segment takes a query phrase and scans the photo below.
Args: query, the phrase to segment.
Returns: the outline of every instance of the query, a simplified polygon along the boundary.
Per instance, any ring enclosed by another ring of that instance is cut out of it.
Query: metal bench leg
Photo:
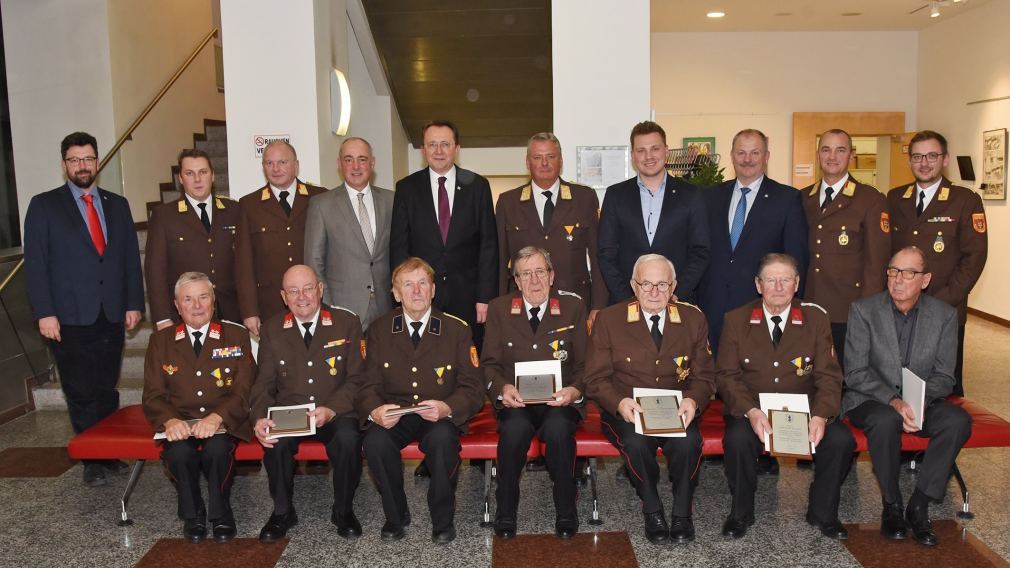
[[[490,496],[492,483],[492,479],[496,476],[496,462],[491,459],[490,463],[485,464],[484,473],[484,508],[482,520],[479,524],[482,528],[486,528],[492,526],[490,511]]]
[[[128,503],[132,493],[139,479],[141,473],[145,464],[145,460],[137,460],[134,465],[129,478],[121,500],[121,519],[117,524],[122,527],[133,525],[134,521],[129,519],[127,509]]]
[[[952,466],[952,473],[956,480],[962,493],[963,503],[962,510],[955,515],[959,518],[967,520],[974,518],[974,514],[970,511],[969,493],[961,473],[956,463]]]
[[[590,481],[593,506],[592,518],[589,520],[589,524],[595,526],[604,524],[600,517],[598,503],[597,478],[597,457],[588,457],[587,473]]]

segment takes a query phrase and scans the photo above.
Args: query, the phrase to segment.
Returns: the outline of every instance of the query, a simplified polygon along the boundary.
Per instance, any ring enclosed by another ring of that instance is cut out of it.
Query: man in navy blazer
[[[708,319],[711,347],[716,351],[723,324],[724,314],[758,297],[753,281],[761,258],[768,253],[786,253],[797,260],[800,274],[805,274],[808,260],[807,223],[803,209],[801,193],[794,188],[777,182],[766,176],[769,154],[767,136],[756,129],[745,129],[736,134],[733,140],[731,155],[737,178],[703,191],[708,216],[711,245],[710,261],[699,288],[699,304]],[[804,283],[801,279],[798,296],[802,297]]]
[[[661,254],[674,263],[678,277],[674,299],[694,303],[696,290],[708,263],[710,250],[708,223],[701,192],[694,186],[668,175],[665,167],[668,150],[665,131],[655,122],[645,121],[635,125],[630,136],[633,160],[638,176],[609,187],[606,192],[599,223],[598,249],[600,269],[609,291],[609,304],[616,304],[633,296],[631,281],[634,264],[643,254]]]
[[[498,256],[497,233],[490,187],[487,179],[471,171],[457,167],[454,163],[459,151],[458,130],[452,122],[435,120],[424,127],[422,153],[429,166],[397,181],[392,210],[389,259],[391,270],[411,256],[422,258],[435,269],[435,307],[465,320],[471,328],[474,342],[480,350],[483,331],[481,324],[486,320],[488,302],[497,296],[498,286],[497,276]]]
[[[119,408],[119,395],[116,389],[122,358],[125,329],[132,329],[139,323],[144,306],[144,292],[137,236],[128,202],[125,198],[97,187],[98,156],[96,139],[88,133],[76,132],[65,137],[61,145],[62,167],[68,181],[64,185],[33,197],[28,208],[25,221],[24,253],[30,303],[41,334],[50,340],[74,431],[80,433]],[[85,461],[84,480],[88,486],[105,485],[105,471],[124,472],[127,464],[117,461]]]

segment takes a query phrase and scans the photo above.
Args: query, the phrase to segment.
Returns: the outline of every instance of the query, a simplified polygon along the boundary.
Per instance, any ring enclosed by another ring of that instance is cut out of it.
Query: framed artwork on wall
[[[1007,170],[1007,128],[987,131],[983,132],[982,175],[982,197],[986,200],[1006,200]]]
[[[710,155],[716,153],[716,141],[715,137],[684,137],[682,140],[683,147],[695,152],[699,155]]]

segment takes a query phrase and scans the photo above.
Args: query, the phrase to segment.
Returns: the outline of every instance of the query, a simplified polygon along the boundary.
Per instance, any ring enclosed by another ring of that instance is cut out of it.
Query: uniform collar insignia
[[[801,307],[793,307],[790,312],[790,320],[792,325],[796,325],[800,326],[803,325],[803,315]]]
[[[284,319],[283,325],[283,329],[288,329],[293,327],[294,323],[294,317],[292,313],[288,312]]]
[[[634,323],[640,321],[640,306],[638,301],[634,301],[628,304],[627,315],[627,323]]]
[[[670,323],[679,324],[681,323],[681,319],[678,307],[670,303],[667,308],[669,321]]]
[[[220,210],[225,209],[225,206],[223,201],[219,198],[215,197],[215,207]]]
[[[566,184],[562,184],[560,187],[560,200],[571,200],[572,198],[571,188]]]
[[[441,320],[433,315],[431,315],[429,321],[428,329],[427,331],[433,335],[440,336]]]
[[[187,335],[186,328],[184,323],[180,323],[176,328],[175,333],[175,340],[178,341],[184,339]]]
[[[950,190],[950,186],[944,186],[940,189],[938,197],[937,196],[938,201],[947,201],[949,197]]]
[[[842,192],[842,194],[848,197],[852,197],[854,194],[856,186],[855,182],[850,177],[845,186]]]
[[[395,334],[403,332],[404,328],[404,318],[402,314],[394,316],[392,323],[392,327],[391,332]]]
[[[752,309],[749,322],[751,324],[760,324],[762,320],[763,314],[763,309],[759,307]]]
[[[178,212],[180,213],[184,213],[188,212],[188,206],[186,198],[182,198],[178,203]]]
[[[550,298],[549,303],[549,311],[552,316],[561,316],[560,300],[557,298]]]
[[[297,185],[298,185],[297,193],[301,195],[306,196],[308,195],[308,191],[306,187],[303,183],[299,181]]]
[[[521,193],[520,197],[520,201],[523,202],[528,201],[532,199],[532,192],[531,185],[527,184],[527,185],[523,187]]]
[[[914,184],[907,187],[903,195],[902,196],[903,199],[908,199],[912,197],[914,190]]]
[[[819,191],[821,185],[821,181],[817,181],[812,185],[810,190],[808,194],[808,196],[812,197],[816,195]]]
[[[267,201],[271,199],[271,191],[269,185],[268,185],[262,189],[261,194],[261,201]]]
[[[221,333],[221,325],[216,322],[212,322],[209,327],[208,333],[208,337],[212,339],[220,339]]]
[[[320,322],[322,326],[332,326],[332,318],[331,314],[328,310],[322,309],[320,312]]]
[[[512,299],[510,310],[510,315],[516,316],[522,314],[523,300],[521,297],[516,297]]]

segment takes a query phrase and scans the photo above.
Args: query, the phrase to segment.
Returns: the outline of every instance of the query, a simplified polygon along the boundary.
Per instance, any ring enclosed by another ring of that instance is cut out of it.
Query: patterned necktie
[[[740,189],[741,195],[736,208],[734,215],[730,233],[731,248],[735,250],[743,229],[746,218],[747,208],[747,195],[752,189],[745,187]]]
[[[552,191],[545,191],[541,193],[546,199],[543,209],[543,227],[545,230],[549,229],[552,215],[555,207],[552,201]]]
[[[662,340],[662,334],[660,331],[659,326],[660,316],[657,314],[650,317],[651,323],[652,321],[651,334],[652,338],[658,350],[661,348]]]
[[[106,243],[97,209],[94,206],[92,200],[94,196],[90,194],[80,197],[86,202],[87,223],[92,240],[95,247],[100,256],[102,256],[106,247]]]
[[[192,331],[193,341],[193,347],[195,355],[199,357],[203,345],[200,339],[202,335],[202,331]]]
[[[538,306],[530,308],[530,318],[529,320],[531,328],[534,333],[536,332],[540,323],[540,319],[538,316],[541,308]]]
[[[291,194],[287,191],[280,191],[279,194],[279,203],[287,216],[290,216],[292,209],[291,205],[288,202],[288,196]]]
[[[207,203],[199,203],[198,206],[201,210],[200,215],[200,219],[206,231],[209,233],[211,229],[211,222],[209,216],[207,212]]]
[[[783,332],[780,326],[782,319],[780,316],[777,315],[770,318],[774,324],[774,328],[772,332],[772,337],[773,345],[777,348],[782,337]]]
[[[447,191],[445,184],[447,178],[443,176],[438,178],[438,223],[443,244],[447,243],[447,239],[450,223],[450,210]]]
[[[418,347],[421,337],[419,331],[422,326],[422,322],[417,321],[409,323],[413,330],[411,334],[411,340],[415,349]]]
[[[358,206],[357,208],[358,218],[362,233],[368,252],[372,255],[374,246],[374,236],[373,238],[371,223],[366,206],[364,202],[364,193],[359,191],[357,195],[358,199]]]
[[[834,191],[835,191],[833,187],[828,187],[825,191],[825,198],[823,203],[821,207],[822,212],[825,211],[828,206],[832,202],[833,198]]]
[[[916,212],[917,216],[921,216],[924,210],[925,195],[924,191],[919,191],[919,198],[918,203],[916,207]]]
[[[304,341],[306,348],[309,348],[312,340],[313,336],[310,330],[314,322],[305,322],[301,324],[305,328],[304,337]]]

